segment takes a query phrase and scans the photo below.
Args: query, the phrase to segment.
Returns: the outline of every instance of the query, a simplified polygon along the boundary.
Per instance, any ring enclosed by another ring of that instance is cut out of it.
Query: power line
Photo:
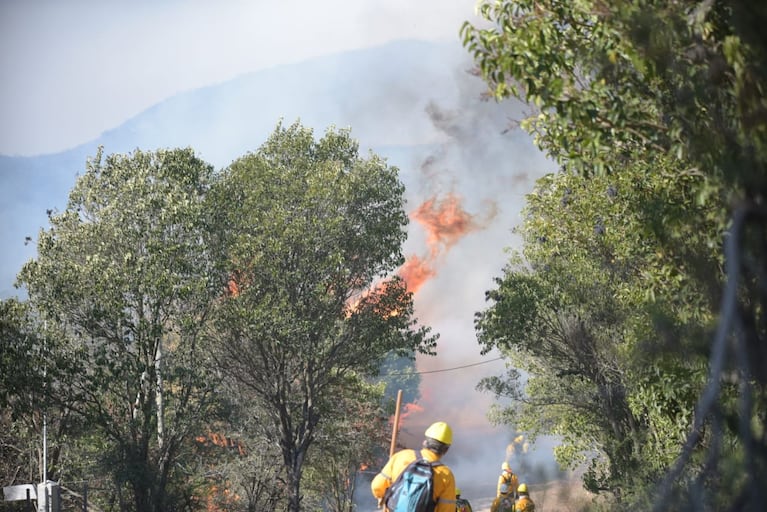
[[[493,359],[485,361],[464,365],[455,367],[447,368],[436,370],[425,371],[407,372],[403,372],[389,373],[385,375],[390,376],[420,375],[426,374],[447,372],[486,364],[497,361],[503,359],[503,357],[498,357]]]

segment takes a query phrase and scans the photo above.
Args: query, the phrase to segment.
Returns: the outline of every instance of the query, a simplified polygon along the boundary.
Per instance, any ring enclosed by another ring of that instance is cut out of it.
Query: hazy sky
[[[90,140],[164,99],[184,91],[229,80],[247,72],[346,50],[373,46],[397,39],[456,40],[463,21],[475,18],[475,0],[214,0],[129,0],[117,1],[89,0],[0,0],[0,146],[0,155],[29,155],[57,152]]]

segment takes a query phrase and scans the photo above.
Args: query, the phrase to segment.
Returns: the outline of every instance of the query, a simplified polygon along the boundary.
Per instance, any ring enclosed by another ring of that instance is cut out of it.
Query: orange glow
[[[473,216],[469,214],[461,207],[461,197],[453,193],[448,193],[445,197],[439,200],[433,196],[428,199],[411,214],[427,231],[430,252],[433,257],[437,255],[443,247],[447,249],[451,247],[466,234],[481,228],[474,220]]]
[[[238,504],[241,500],[241,497],[229,488],[231,482],[225,481],[220,482],[211,482],[207,487],[207,494],[201,497],[201,501],[207,512],[220,512],[226,510],[237,509]],[[195,436],[195,441],[201,445],[206,446],[212,445],[229,450],[236,451],[239,456],[244,456],[246,452],[245,448],[239,440],[231,438],[216,432],[209,432],[208,434]]]
[[[415,403],[406,403],[403,408],[403,412],[400,415],[400,419],[403,419],[414,413],[421,412],[425,411],[423,407]]]
[[[416,256],[410,256],[398,271],[398,275],[406,282],[407,290],[412,293],[416,293],[427,280],[436,276],[436,271],[430,263]]]
[[[416,403],[407,403],[403,405],[402,410],[399,417],[399,423],[396,428],[400,431],[404,420],[413,414],[422,412],[426,409]],[[393,425],[396,415],[392,415],[389,419],[389,423]]]
[[[238,283],[236,282],[234,278],[231,278],[228,283],[228,291],[230,296],[236,297],[238,296],[240,292]]]
[[[399,269],[398,274],[407,284],[407,290],[412,293],[416,293],[428,279],[436,277],[438,258],[453,246],[465,235],[484,228],[486,223],[496,216],[496,208],[492,204],[484,222],[478,222],[474,215],[470,214],[463,209],[461,197],[454,193],[449,193],[442,198],[430,197],[411,213],[410,217],[424,227],[427,233],[428,254],[423,257],[411,255]]]
[[[240,441],[215,432],[211,432],[206,435],[200,435],[195,437],[195,439],[199,444],[206,445],[211,444],[220,447],[235,451],[241,456],[245,456],[246,452],[245,448]]]

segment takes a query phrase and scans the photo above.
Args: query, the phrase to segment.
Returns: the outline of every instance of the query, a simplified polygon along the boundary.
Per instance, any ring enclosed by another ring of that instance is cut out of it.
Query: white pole
[[[47,415],[45,406],[43,403],[43,409],[42,413],[43,417],[43,445],[42,476],[42,483],[47,483]],[[47,320],[44,324],[44,348],[43,352],[44,364],[44,374],[43,372],[44,379],[43,386],[45,386],[45,380],[47,377],[47,334]]]
[[[45,412],[43,412],[43,450],[42,473],[42,478],[41,482],[47,482],[47,417]]]

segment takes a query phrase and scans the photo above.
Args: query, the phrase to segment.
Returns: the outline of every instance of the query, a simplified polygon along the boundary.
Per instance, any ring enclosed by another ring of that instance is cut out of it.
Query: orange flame
[[[470,214],[463,209],[461,197],[454,193],[449,193],[443,198],[439,199],[435,196],[430,197],[411,213],[411,217],[424,227],[427,232],[428,255],[424,257],[414,255],[410,256],[400,268],[398,274],[406,283],[409,292],[416,293],[426,281],[437,275],[436,265],[438,257],[457,243],[462,237],[471,232],[484,228],[483,224],[476,221],[475,216]],[[494,204],[485,222],[491,220],[496,213]]]
[[[403,410],[400,416],[400,423],[397,428],[400,428],[402,424],[402,421],[411,415],[415,413],[419,413],[424,411],[424,408],[416,403],[406,403],[403,408]]]
[[[398,275],[405,281],[408,291],[412,293],[416,293],[426,281],[436,275],[436,271],[430,263],[414,255],[407,259],[398,271]]]
[[[405,403],[403,407],[399,417],[399,421],[396,427],[397,431],[401,430],[402,425],[404,420],[413,414],[419,413],[425,411],[424,407],[421,406],[416,403]],[[392,426],[395,420],[396,414],[389,417],[389,422]]]
[[[469,233],[481,227],[474,221],[474,217],[462,209],[460,196],[449,192],[443,199],[438,200],[434,196],[428,199],[411,214],[427,230],[430,253],[433,257],[437,255],[442,247],[449,250],[460,238]]]

